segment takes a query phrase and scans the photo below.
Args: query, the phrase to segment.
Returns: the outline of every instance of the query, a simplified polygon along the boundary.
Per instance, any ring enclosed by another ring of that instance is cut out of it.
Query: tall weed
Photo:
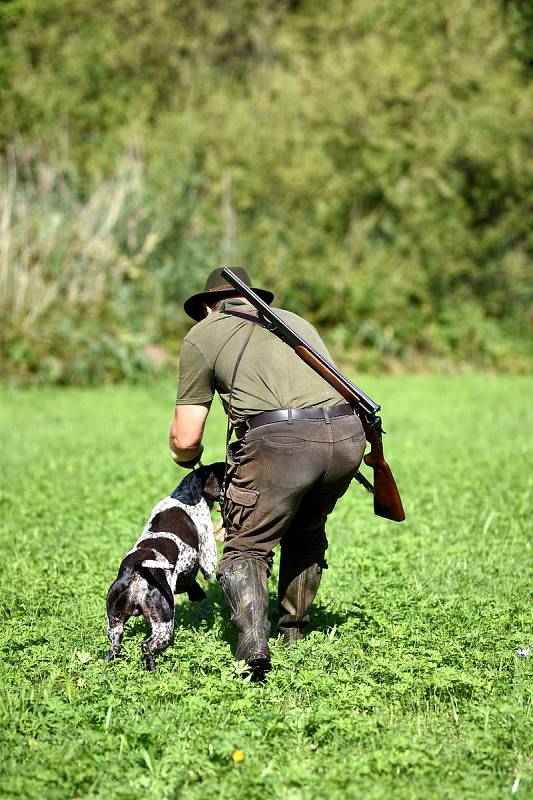
[[[151,368],[144,349],[153,330],[143,315],[151,311],[151,320],[157,329],[158,286],[144,266],[161,238],[161,231],[147,216],[142,201],[142,163],[133,157],[124,163],[116,176],[100,184],[84,199],[71,174],[44,163],[19,164],[12,156],[4,167],[0,192],[0,215],[2,230],[0,242],[0,274],[1,354],[7,371],[19,377],[67,383],[135,376]]]

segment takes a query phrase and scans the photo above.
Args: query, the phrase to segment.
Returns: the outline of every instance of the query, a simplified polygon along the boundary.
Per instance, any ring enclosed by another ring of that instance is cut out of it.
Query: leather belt
[[[356,413],[352,406],[348,404],[342,404],[333,406],[309,408],[279,409],[261,413],[247,419],[243,426],[239,426],[238,435],[248,429],[253,429],[261,426],[279,422],[287,422],[292,420],[313,419],[323,419],[327,421],[330,418],[351,415]]]

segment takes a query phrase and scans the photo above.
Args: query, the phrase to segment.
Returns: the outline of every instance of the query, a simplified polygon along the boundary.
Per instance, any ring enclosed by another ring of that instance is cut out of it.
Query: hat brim
[[[210,305],[214,304],[225,297],[235,296],[236,290],[232,288],[226,290],[202,292],[194,295],[187,299],[184,304],[184,311],[195,321],[201,321],[206,315],[203,307],[204,303]],[[270,291],[253,287],[251,291],[255,292],[261,299],[270,304],[274,298],[274,294]]]

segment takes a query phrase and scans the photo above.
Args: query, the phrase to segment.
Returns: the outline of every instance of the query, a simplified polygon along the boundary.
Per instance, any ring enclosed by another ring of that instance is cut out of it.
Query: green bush
[[[159,345],[173,357],[188,323],[181,310],[182,299],[202,285],[206,271],[221,262],[248,265],[257,282],[273,286],[277,302],[307,316],[325,332],[337,360],[351,368],[458,368],[466,365],[522,371],[531,368],[533,310],[531,282],[533,167],[529,154],[533,140],[527,48],[527,13],[521,3],[463,0],[457,4],[334,0],[326,6],[303,2],[261,3],[251,0],[203,4],[162,0],[147,5],[137,0],[62,4],[54,0],[2,3],[1,96],[0,140],[5,143],[6,173],[19,173],[4,183],[2,202],[10,244],[4,246],[2,288],[36,281],[47,308],[17,310],[5,295],[2,352],[9,372],[67,381],[109,379],[153,370],[150,346]],[[92,287],[73,295],[68,285]],[[85,338],[95,349],[79,351]]]

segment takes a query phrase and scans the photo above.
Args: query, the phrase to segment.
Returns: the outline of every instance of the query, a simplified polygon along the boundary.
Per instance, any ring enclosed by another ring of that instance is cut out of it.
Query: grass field
[[[173,487],[180,475],[169,459],[165,442],[175,391],[171,384],[91,390],[2,391],[1,572],[1,697],[0,796],[8,798],[191,798],[288,798],[533,798],[532,658],[520,658],[515,651],[533,645],[531,520],[533,500],[533,380],[521,378],[483,376],[443,377],[360,378],[360,382],[384,406],[387,454],[403,493],[408,520],[400,526],[374,517],[368,496],[354,483],[329,522],[328,564],[307,641],[289,651],[272,639],[274,670],[265,686],[248,684],[235,676],[232,654],[233,633],[218,585],[209,585],[208,598],[198,605],[179,600],[175,643],[160,657],[157,675],[142,672],[139,645],[145,634],[144,620],[129,621],[122,656],[116,663],[105,664],[105,595],[123,555],[133,544],[153,504]],[[209,424],[205,462],[222,458],[223,422],[218,407]],[[244,761],[234,761],[234,751],[243,751]]]

